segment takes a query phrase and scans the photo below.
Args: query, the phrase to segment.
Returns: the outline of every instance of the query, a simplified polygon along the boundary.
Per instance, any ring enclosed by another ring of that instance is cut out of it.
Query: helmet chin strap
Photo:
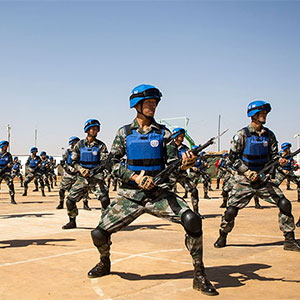
[[[143,102],[142,100],[141,107],[141,111],[140,111],[137,109],[136,109],[138,113],[142,115],[147,119],[150,121],[153,121],[155,119],[153,117],[147,116],[142,112],[143,110]]]
[[[254,117],[253,116],[253,121],[261,125],[263,125],[267,122],[265,121],[261,121],[258,119]]]

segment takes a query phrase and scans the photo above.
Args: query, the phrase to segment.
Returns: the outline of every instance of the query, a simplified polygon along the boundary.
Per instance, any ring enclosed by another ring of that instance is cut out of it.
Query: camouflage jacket
[[[232,140],[231,143],[230,153],[229,158],[232,164],[232,167],[242,174],[248,170],[248,168],[242,159],[242,155],[246,145],[246,139],[247,137],[245,132],[242,128],[234,135]],[[270,130],[264,127],[263,128],[261,134],[267,133],[266,132],[266,130],[269,130],[269,141],[268,145],[269,155],[268,159],[271,160],[277,159],[279,157],[278,152],[278,143],[276,139],[275,134]],[[250,133],[254,133],[257,135],[259,135],[250,123],[248,126]]]
[[[126,163],[120,163],[122,158],[126,157],[127,146],[126,145],[126,134],[123,126],[118,130],[112,145],[111,152],[113,156],[112,160],[113,160],[112,174],[117,177],[120,178],[123,183],[129,182],[131,177],[135,174],[135,172],[127,169]],[[173,139],[170,131],[166,128],[165,129],[163,139],[164,160],[166,165],[168,165],[177,159],[178,159],[178,155],[177,148]],[[155,130],[163,128],[161,127],[163,126],[153,121],[146,132],[140,128],[136,119],[130,124],[131,129],[133,129],[142,134],[147,134]],[[120,189],[119,193],[125,193],[125,196],[131,198],[131,197],[136,198],[137,194],[141,194],[142,198],[143,191],[138,187],[131,187],[131,192],[125,190],[127,189],[125,188]]]
[[[106,145],[101,141],[97,139],[90,143],[88,141],[86,137],[83,141],[85,142],[83,143],[89,147],[98,146],[100,149],[100,162],[106,159],[108,155],[108,151]],[[71,157],[72,163],[71,163],[74,168],[79,171],[80,167],[80,147],[81,141],[79,141],[74,147]]]

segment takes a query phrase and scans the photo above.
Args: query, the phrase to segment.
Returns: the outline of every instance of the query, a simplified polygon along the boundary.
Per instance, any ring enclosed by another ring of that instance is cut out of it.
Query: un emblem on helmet
[[[159,141],[157,140],[152,140],[150,143],[151,146],[155,148],[156,147],[158,147],[159,143]]]
[[[97,155],[97,151],[93,151],[92,154],[96,156]]]

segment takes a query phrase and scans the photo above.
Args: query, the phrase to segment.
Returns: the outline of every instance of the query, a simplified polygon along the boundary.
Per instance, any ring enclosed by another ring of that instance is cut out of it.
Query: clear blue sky
[[[269,116],[267,126],[274,131],[279,142],[291,141],[295,145],[294,134],[300,133],[299,113],[300,109],[300,2],[276,1],[256,2],[234,1],[229,2],[173,1],[126,1],[94,2],[24,1],[20,2],[0,2],[0,99],[1,103],[0,140],[6,139],[6,127],[9,123],[12,128],[12,154],[27,154],[34,141],[34,128],[38,129],[38,150],[46,150],[53,154],[61,154],[61,147],[67,147],[68,136],[77,135],[84,138],[83,125],[88,118],[98,118],[103,125],[99,137],[110,147],[117,129],[124,124],[131,122],[136,112],[129,109],[128,97],[132,88],[141,83],[155,84],[164,94],[157,111],[157,118],[167,118],[185,116],[190,118],[189,133],[198,144],[217,134],[218,115],[222,114],[222,128],[231,128],[223,140],[223,148],[228,148],[230,139],[236,131],[249,123],[246,113],[247,104],[254,99],[261,99],[271,102],[273,109]]]

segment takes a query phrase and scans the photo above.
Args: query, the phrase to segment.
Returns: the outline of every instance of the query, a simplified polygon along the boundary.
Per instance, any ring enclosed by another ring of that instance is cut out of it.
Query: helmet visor
[[[255,110],[261,111],[265,111],[270,112],[271,110],[271,105],[268,103],[266,103],[260,106],[258,106],[252,107],[252,108],[248,110],[248,113]]]
[[[139,93],[133,94],[130,96],[130,100],[135,98],[138,97],[145,97],[143,98],[149,97],[147,98],[152,97],[156,99],[159,98],[159,100],[162,96],[161,92],[159,90],[155,88],[151,88]]]

